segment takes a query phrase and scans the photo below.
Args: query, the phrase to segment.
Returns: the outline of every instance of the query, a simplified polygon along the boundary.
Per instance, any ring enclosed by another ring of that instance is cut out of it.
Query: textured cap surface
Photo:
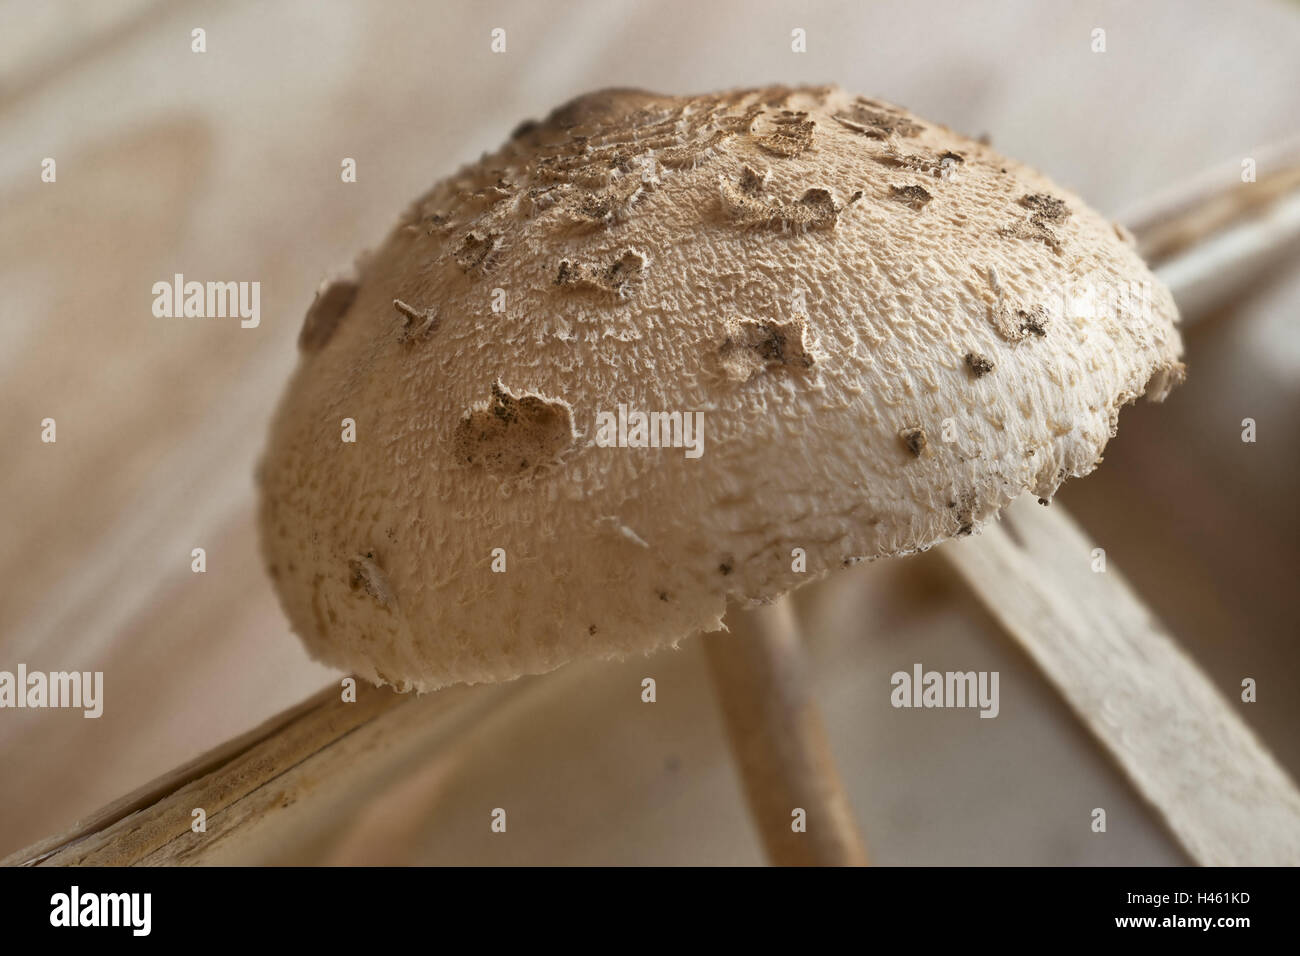
[[[681,98],[618,89],[581,96],[434,188],[411,207],[379,250],[318,294],[300,338],[301,361],[278,411],[261,471],[263,549],[291,624],[319,659],[402,688],[504,679],[553,668],[577,656],[641,652],[719,626],[728,601],[766,601],[828,570],[866,559],[914,551],[971,531],[1024,491],[1049,498],[1064,479],[1091,471],[1115,430],[1119,408],[1145,392],[1159,400],[1182,376],[1175,307],[1121,230],[1039,174],[977,143],[890,105],[822,87],[765,89]],[[639,447],[638,413],[677,413],[649,429],[662,447]],[[355,420],[355,443],[342,440],[344,419]]]

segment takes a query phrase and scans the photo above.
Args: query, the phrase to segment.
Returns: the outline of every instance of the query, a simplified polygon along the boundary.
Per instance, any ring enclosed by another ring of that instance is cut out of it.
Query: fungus
[[[673,98],[635,90],[601,91],[570,102],[417,201],[414,209],[447,208],[456,232],[414,236],[399,226],[372,258],[366,278],[392,287],[351,303],[357,329],[389,328],[398,289],[421,289],[421,308],[396,306],[419,331],[437,314],[473,317],[440,334],[439,349],[407,347],[394,336],[350,335],[315,355],[346,307],[344,286],[310,314],[303,356],[275,417],[261,475],[263,548],[289,621],[315,657],[373,680],[423,690],[545,672],[581,656],[640,654],[707,631],[706,648],[756,816],[773,857],[784,862],[859,862],[863,857],[805,683],[786,592],[861,559],[914,552],[974,531],[1023,492],[1049,499],[1062,481],[1095,468],[1121,405],[1148,389],[1157,400],[1182,376],[1173,300],[1107,220],[1030,168],[898,108],[820,86]],[[709,440],[694,459],[648,443],[606,448],[593,441],[597,416],[624,405],[701,418]],[[1139,316],[1072,318],[1060,336],[1045,302],[1074,282],[1151,282],[1151,307]],[[510,303],[509,322],[488,320],[485,284],[464,279],[490,271]],[[924,173],[964,161],[961,174],[894,189],[899,167]],[[1002,369],[977,392],[950,380],[956,342],[973,377]],[[405,529],[380,570],[370,544],[391,527]],[[788,806],[809,809],[809,840],[790,840]],[[337,421],[347,416],[361,423],[355,445],[337,441]],[[486,570],[495,548],[511,554],[504,574]],[[900,215],[900,203],[931,209],[925,216]],[[806,550],[806,567],[792,567],[791,549]],[[822,343],[814,364],[805,340]],[[1036,242],[989,242],[997,234]]]

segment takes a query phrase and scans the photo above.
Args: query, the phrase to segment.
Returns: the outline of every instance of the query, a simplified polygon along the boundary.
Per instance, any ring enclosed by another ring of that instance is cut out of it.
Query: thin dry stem
[[[770,860],[777,865],[865,865],[866,852],[833,759],[820,715],[813,700],[797,624],[788,598],[773,605],[752,610],[730,609],[726,620],[729,630],[704,635],[705,650],[754,822],[762,837]],[[793,826],[799,808],[806,814],[806,832],[796,832]]]

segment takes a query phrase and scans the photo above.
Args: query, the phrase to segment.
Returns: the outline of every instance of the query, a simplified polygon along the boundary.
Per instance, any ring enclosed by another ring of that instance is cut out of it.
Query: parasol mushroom
[[[709,657],[760,830],[777,862],[858,862],[864,858],[803,676],[790,614],[764,607],[828,571],[969,535],[1025,491],[1049,500],[1062,481],[1094,469],[1125,405],[1143,394],[1160,401],[1183,375],[1174,301],[1141,261],[1128,234],[1037,173],[981,144],[887,104],[828,87],[780,88],[681,97],[612,89],[577,98],[432,189],[410,207],[381,247],[320,293],[299,339],[303,355],[276,416],[260,473],[265,558],[290,621],[316,658],[404,691],[543,673],[578,657],[642,653],[726,626],[737,635],[709,634]],[[792,808],[808,810],[807,840],[790,837]]]

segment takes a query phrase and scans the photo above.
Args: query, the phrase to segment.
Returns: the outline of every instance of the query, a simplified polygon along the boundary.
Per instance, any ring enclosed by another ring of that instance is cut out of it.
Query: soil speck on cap
[[[1023,335],[1031,335],[1042,337],[1046,335],[1048,320],[1048,316],[1045,308],[1040,306],[1030,310],[1016,310],[1016,316],[1019,323],[1018,330]]]
[[[978,378],[992,371],[995,367],[993,362],[986,357],[978,353],[972,352],[967,352],[964,358],[965,363],[973,375]]]
[[[324,347],[329,341],[354,300],[358,290],[358,283],[353,277],[335,278],[322,290],[317,293],[305,316],[298,340],[299,349],[305,353],[315,353]]]
[[[528,393],[516,397],[499,382],[493,383],[491,401],[469,410],[458,426],[453,437],[455,456],[464,464],[481,467],[491,473],[507,477],[515,477],[556,460],[574,441],[572,408],[563,401]]]
[[[918,426],[908,426],[898,431],[898,436],[911,455],[918,458],[924,453],[928,445],[928,438],[923,428]]]

